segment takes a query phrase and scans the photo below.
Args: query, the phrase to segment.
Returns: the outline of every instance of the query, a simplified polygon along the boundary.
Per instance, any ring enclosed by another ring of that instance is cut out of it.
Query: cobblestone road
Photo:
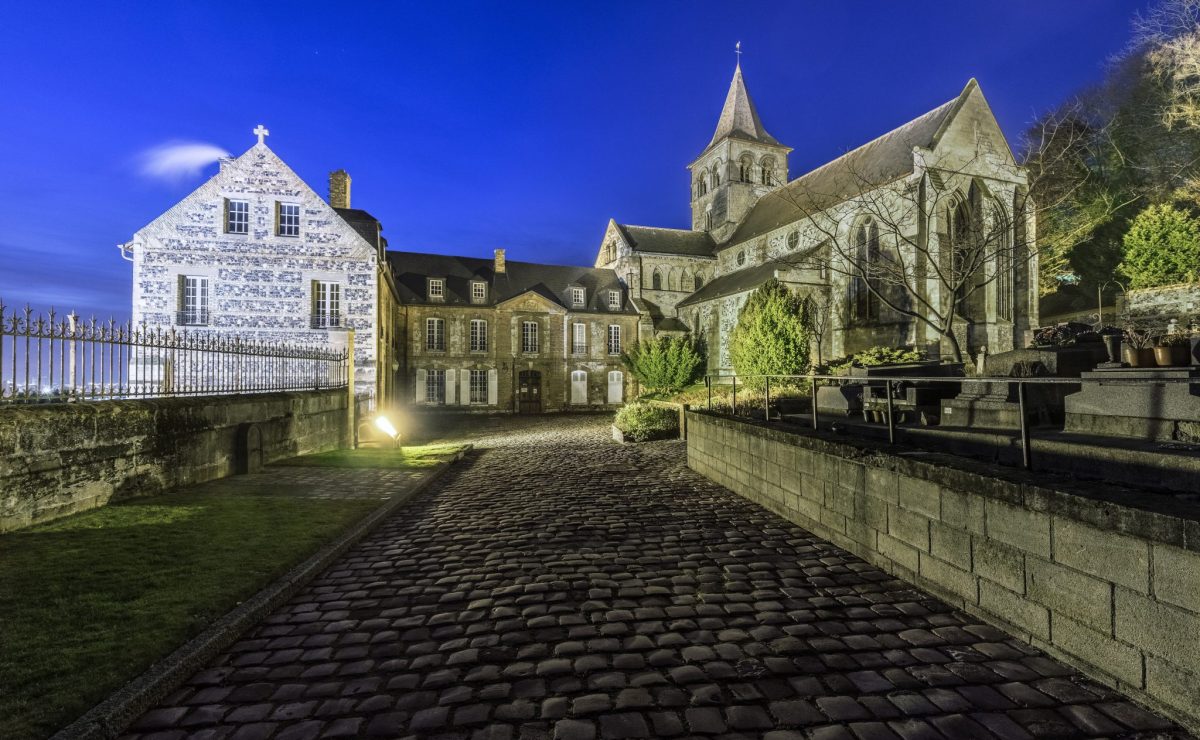
[[[945,605],[687,470],[680,442],[618,447],[609,440],[606,422],[585,418],[491,421],[475,426],[476,453],[417,501],[413,502],[158,708],[138,719],[130,738],[252,738],[413,737],[450,739],[711,737],[740,738],[870,738],[1185,737],[1168,723],[994,628]]]

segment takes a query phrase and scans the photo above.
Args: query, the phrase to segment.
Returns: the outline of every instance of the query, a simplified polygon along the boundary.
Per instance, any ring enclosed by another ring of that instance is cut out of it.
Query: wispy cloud
[[[196,176],[207,166],[222,157],[229,156],[229,152],[218,146],[202,142],[170,141],[142,152],[140,156],[140,171],[146,177],[173,182]]]

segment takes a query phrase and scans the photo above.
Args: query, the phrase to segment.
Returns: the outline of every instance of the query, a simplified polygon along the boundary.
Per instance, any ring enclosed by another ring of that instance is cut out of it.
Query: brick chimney
[[[494,250],[494,274],[503,274],[506,272],[505,259],[505,250],[501,248]]]
[[[337,208],[343,208],[347,209],[351,207],[351,177],[343,168],[330,173],[329,178],[329,202],[332,207]]]

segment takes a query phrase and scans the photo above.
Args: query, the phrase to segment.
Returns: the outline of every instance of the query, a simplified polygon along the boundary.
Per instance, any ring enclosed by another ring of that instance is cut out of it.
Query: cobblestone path
[[[474,437],[479,450],[168,699],[136,721],[131,738],[252,738],[413,737],[450,739],[711,737],[738,738],[870,738],[1185,737],[1167,722],[1000,631],[945,605],[689,471],[679,441],[620,447],[609,441],[607,423],[584,417],[479,424]]]

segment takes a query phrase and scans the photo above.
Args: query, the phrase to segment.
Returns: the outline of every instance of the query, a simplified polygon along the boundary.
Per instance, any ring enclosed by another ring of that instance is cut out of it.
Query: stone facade
[[[378,370],[395,361],[394,315],[378,228],[372,241],[314,191],[261,141],[239,157],[222,161],[219,172],[192,193],[139,231],[123,249],[133,263],[133,323],[170,330],[275,341],[291,345],[346,346],[348,328],[354,330],[357,392],[381,398],[389,391],[388,378]],[[324,291],[337,294],[328,303]],[[350,197],[347,177],[344,197]]]
[[[1165,503],[1128,501],[1128,492],[1056,487],[1053,482],[1029,483],[1021,474],[976,464],[958,466],[894,454],[867,443],[832,441],[698,412],[688,413],[688,464],[695,471],[957,607],[986,618],[1092,675],[1150,703],[1195,729],[1200,726],[1200,543],[1200,506],[1178,499]]]
[[[691,331],[704,337],[710,349],[710,370],[729,370],[728,338],[745,297],[767,278],[775,276],[827,307],[828,323],[821,339],[823,357],[846,355],[876,344],[925,348],[935,357],[949,351],[945,341],[931,328],[884,306],[864,316],[855,316],[855,284],[847,274],[855,270],[845,248],[869,213],[885,213],[896,231],[879,235],[881,254],[890,250],[916,266],[924,259],[950,259],[955,204],[971,202],[979,228],[1014,247],[993,251],[975,278],[982,286],[964,307],[956,338],[966,353],[985,346],[993,353],[1024,346],[1037,321],[1035,257],[1018,245],[1032,244],[1036,225],[1023,207],[1027,177],[1016,161],[978,85],[972,80],[956,99],[828,164],[789,182],[787,156],[790,150],[765,132],[737,69],[713,140],[691,166],[691,231],[624,226],[610,220],[595,263],[618,271],[641,309],[650,315],[654,333]],[[948,300],[938,279],[912,279],[922,298],[934,304]],[[703,284],[689,287],[684,276],[704,275]],[[664,277],[658,290],[652,281],[655,270]],[[679,274],[677,287],[669,278]]]

